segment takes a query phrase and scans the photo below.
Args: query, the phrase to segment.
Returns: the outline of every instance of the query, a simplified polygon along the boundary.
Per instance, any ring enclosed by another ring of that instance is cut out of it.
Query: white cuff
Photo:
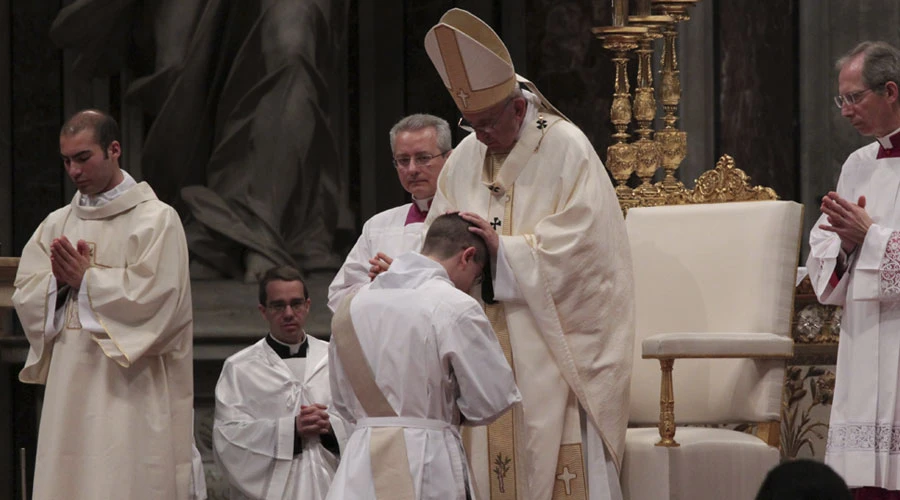
[[[44,328],[44,335],[45,341],[53,340],[62,330],[65,320],[66,303],[57,309],[56,306],[58,291],[57,283],[55,276],[51,275],[47,297],[46,308],[47,313]]]
[[[83,330],[86,330],[95,333],[106,333],[90,306],[90,300],[87,291],[87,286],[83,279],[81,288],[79,289],[78,298],[78,307],[79,319]]]
[[[503,240],[501,236],[497,258],[496,269],[494,269],[493,284],[494,299],[501,302],[523,302],[524,298],[519,287],[512,269],[505,255]]]

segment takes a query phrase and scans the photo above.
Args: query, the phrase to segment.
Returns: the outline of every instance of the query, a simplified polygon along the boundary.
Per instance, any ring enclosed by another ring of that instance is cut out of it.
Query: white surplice
[[[422,222],[405,223],[413,203],[409,203],[379,213],[370,218],[363,226],[362,233],[330,285],[328,291],[328,306],[333,312],[337,310],[341,300],[348,294],[370,282],[368,274],[370,266],[369,260],[380,251],[392,258],[409,251],[419,250],[424,235]]]
[[[453,210],[473,211],[489,221],[500,236],[501,247],[493,282],[509,337],[516,380],[523,397],[523,419],[516,419],[514,461],[517,498],[542,500],[567,497],[571,484],[586,481],[572,471],[583,468],[577,456],[582,453],[589,499],[621,498],[617,472],[624,449],[634,332],[633,274],[623,217],[610,179],[588,139],[575,125],[541,107],[534,95],[524,92],[530,103],[516,144],[503,161],[498,173],[493,170],[495,161],[473,134],[464,138],[444,166],[426,226],[438,215]],[[487,431],[474,432],[470,454],[475,478],[480,490],[487,491],[495,474],[495,453],[488,454]]]
[[[172,208],[158,200],[149,185],[142,183],[97,198],[84,207],[77,193],[71,204],[51,213],[37,229],[23,251],[15,283],[14,305],[30,344],[27,362],[19,376],[22,382],[46,384],[39,433],[33,497],[38,500],[118,498],[141,499],[188,499],[191,481],[193,380],[192,371],[192,312],[187,247],[179,217]],[[57,286],[50,267],[50,246],[54,238],[66,236],[74,247],[80,239],[86,241],[91,251],[91,266],[85,273],[80,290],[60,297],[62,306],[56,315]]]
[[[410,471],[417,499],[464,500],[468,474],[466,460],[457,429],[461,413],[470,425],[483,425],[491,422],[520,400],[511,372],[487,319],[477,301],[454,287],[442,266],[426,257],[410,252],[397,257],[390,268],[357,294],[351,303],[350,314],[362,349],[375,377],[376,383],[400,418],[423,419],[442,424],[444,428],[404,427]],[[371,428],[367,426],[367,416],[350,385],[346,371],[355,367],[344,367],[331,344],[331,384],[335,410],[349,422],[358,425],[349,440],[329,495],[332,500],[375,500],[369,444]]]
[[[340,444],[344,444],[345,434],[341,420],[333,414],[329,384],[328,343],[306,335],[309,343],[303,377],[296,376],[286,362],[267,343],[265,338],[226,359],[216,389],[216,407],[213,436],[213,449],[216,460],[232,488],[230,499],[244,498],[278,500],[299,499],[318,500],[304,496],[310,481],[321,481],[323,471],[336,469],[337,459],[316,440],[303,439],[303,451],[294,456],[295,419],[302,405],[317,403],[327,406],[331,415],[331,425]]]
[[[900,367],[900,220],[900,158],[875,159],[880,145],[875,142],[852,153],[844,163],[836,190],[844,198],[856,204],[860,196],[866,196],[866,211],[874,221],[862,245],[849,257],[849,269],[836,284],[831,281],[841,249],[838,235],[818,228],[819,224],[828,224],[823,214],[811,231],[807,269],[817,296],[823,303],[843,306],[834,397],[830,420],[825,462],[842,475],[851,488],[869,486],[900,490]]]

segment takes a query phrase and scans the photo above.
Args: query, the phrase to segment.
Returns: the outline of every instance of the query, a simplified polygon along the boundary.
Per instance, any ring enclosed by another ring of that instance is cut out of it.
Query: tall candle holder
[[[614,52],[613,61],[615,65],[615,88],[610,113],[611,120],[616,131],[612,136],[615,141],[607,150],[607,166],[615,179],[617,195],[624,210],[637,204],[633,190],[626,185],[636,167],[638,151],[634,145],[626,142],[629,137],[627,129],[632,120],[632,110],[627,69],[628,53],[638,48],[638,42],[648,31],[646,27],[624,26],[594,27],[593,32],[603,43],[603,47]]]
[[[633,144],[637,150],[636,173],[643,183],[635,190],[637,196],[645,200],[644,204],[661,204],[666,201],[660,186],[652,184],[652,178],[661,165],[661,149],[659,143],[652,138],[653,130],[653,121],[656,115],[657,106],[653,81],[652,63],[651,58],[653,53],[652,42],[662,37],[662,29],[674,21],[670,16],[660,15],[647,15],[629,16],[628,21],[630,25],[644,27],[648,30],[639,40],[639,45],[636,51],[638,58],[637,84],[633,106],[635,118],[638,124],[636,132],[640,138]]]
[[[686,156],[687,150],[687,133],[676,128],[677,116],[681,93],[681,85],[676,51],[677,29],[677,22],[689,20],[688,9],[696,4],[699,0],[652,0],[652,8],[655,13],[671,17],[672,21],[664,26],[663,31],[664,43],[661,68],[661,99],[665,114],[663,118],[665,125],[664,129],[656,133],[656,139],[661,149],[663,167],[666,173],[660,185],[669,203],[683,203],[684,185],[675,178],[675,173]]]

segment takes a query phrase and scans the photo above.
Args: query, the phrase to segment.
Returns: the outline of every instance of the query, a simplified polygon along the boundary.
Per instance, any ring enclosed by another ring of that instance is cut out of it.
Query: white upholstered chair
[[[766,473],[780,461],[778,442],[785,366],[794,349],[790,331],[795,276],[801,232],[802,205],[786,201],[756,201],[725,203],[633,208],[628,211],[626,222],[635,271],[636,331],[629,422],[621,480],[626,500],[752,500]],[[757,436],[724,428],[687,427],[683,424],[724,424],[743,422],[759,423]],[[661,410],[674,392],[674,421],[663,417]],[[656,445],[673,430],[675,446]],[[674,375],[674,385],[667,385],[666,364]]]

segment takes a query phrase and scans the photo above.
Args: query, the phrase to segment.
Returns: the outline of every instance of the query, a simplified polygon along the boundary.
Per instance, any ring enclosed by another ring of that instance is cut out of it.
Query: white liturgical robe
[[[380,251],[392,258],[406,252],[420,249],[424,235],[422,222],[408,222],[409,214],[413,204],[409,203],[379,213],[369,219],[363,226],[362,233],[329,287],[328,294],[328,306],[333,312],[337,310],[341,300],[348,294],[371,282],[368,274],[370,266],[369,260]]]
[[[523,400],[523,417],[511,422],[513,438],[491,439],[494,428],[473,433],[469,454],[479,491],[491,491],[491,498],[547,499],[566,498],[620,498],[617,471],[624,449],[634,332],[633,274],[624,220],[611,182],[591,143],[575,125],[539,106],[535,97],[525,92],[529,102],[518,140],[506,157],[490,155],[473,133],[463,139],[445,164],[438,181],[438,189],[426,225],[437,215],[456,210],[475,212],[490,222],[499,235],[501,248],[493,282],[499,306],[489,306],[488,313],[499,310],[494,329],[508,353]],[[499,442],[512,443],[502,454],[512,460],[506,479],[498,477],[495,465],[496,452],[487,449]],[[497,275],[508,269],[513,277]]]
[[[288,364],[294,359],[282,359],[267,343],[265,338],[226,359],[216,389],[216,406],[213,439],[216,460],[231,486],[231,499],[306,500],[323,500],[339,460],[316,439],[303,439],[301,452],[294,454],[295,418],[302,406],[317,403],[330,407],[328,343],[307,335],[308,348],[302,377],[295,373]],[[339,442],[343,446],[345,434],[341,420],[331,412],[330,423]]]
[[[172,208],[159,201],[147,183],[141,183],[96,206],[80,206],[78,193],[71,204],[53,212],[45,219],[24,248],[15,284],[14,306],[30,344],[27,362],[19,376],[22,382],[46,384],[38,439],[33,498],[38,500],[122,498],[135,499],[188,499],[191,481],[193,380],[192,371],[192,311],[187,248],[179,217]],[[50,247],[52,240],[65,235],[74,246],[82,239],[91,247],[91,267],[85,272],[80,290],[60,297],[63,310],[58,326],[54,320],[57,289],[50,265]]]
[[[416,499],[464,500],[469,474],[458,430],[461,414],[471,426],[490,423],[521,399],[511,372],[487,319],[476,300],[455,288],[441,265],[419,254],[411,252],[397,257],[387,272],[381,274],[351,300],[350,314],[360,345],[377,384],[398,416],[396,427],[403,427],[410,472]],[[331,385],[335,410],[356,428],[349,440],[328,498],[335,500],[376,500],[370,448],[371,423],[379,421],[368,416],[353,391],[346,371],[359,368],[344,365],[336,352],[336,344],[331,342]],[[405,426],[408,421],[431,423],[426,426]]]
[[[900,372],[900,226],[900,158],[889,157],[878,159],[879,143],[875,142],[852,153],[844,163],[836,190],[840,196],[854,203],[862,196],[866,197],[865,209],[874,222],[861,245],[849,257],[849,268],[838,280],[834,273],[841,250],[838,236],[817,226],[828,223],[825,214],[820,217],[810,234],[810,252],[806,267],[820,302],[843,306],[834,396],[830,420],[825,462],[839,472],[851,488],[871,486],[894,490],[900,490]]]

